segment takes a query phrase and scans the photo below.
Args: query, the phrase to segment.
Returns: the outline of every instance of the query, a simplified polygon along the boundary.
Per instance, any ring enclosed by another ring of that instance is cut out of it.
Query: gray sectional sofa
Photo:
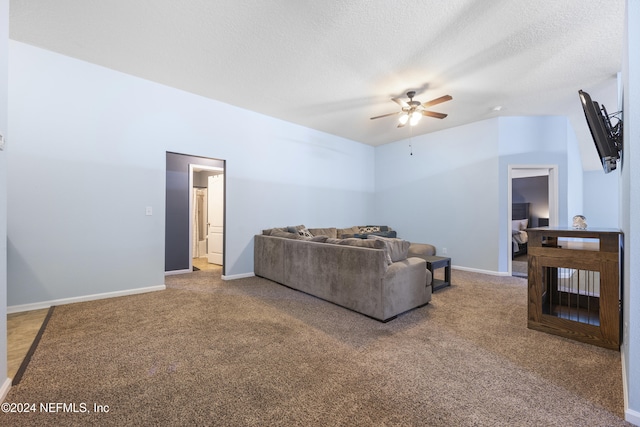
[[[304,292],[379,320],[385,322],[408,310],[425,305],[430,301],[432,277],[424,260],[416,257],[407,257],[409,242],[398,239],[390,239],[373,234],[365,238],[352,238],[338,239],[338,229],[307,229],[302,226],[265,230],[254,238],[254,271],[256,275]]]

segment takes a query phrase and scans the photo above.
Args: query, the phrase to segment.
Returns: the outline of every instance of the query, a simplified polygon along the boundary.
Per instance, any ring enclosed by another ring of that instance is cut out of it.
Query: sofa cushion
[[[407,258],[410,245],[410,242],[402,239],[393,238],[389,238],[371,234],[366,238],[369,240],[379,240],[384,242],[391,260],[391,262],[395,262],[403,260]]]
[[[292,233],[287,231],[282,231],[277,229],[273,229],[270,236],[275,237],[286,238],[296,240],[304,240],[323,243],[327,241],[328,236],[324,236],[320,235],[321,236],[306,237],[296,233]]]
[[[327,236],[330,238],[337,238],[337,229],[334,227],[330,228],[310,228],[308,229],[310,233],[314,236],[321,236],[319,235]]]
[[[269,236],[273,234],[271,233],[274,231],[287,231],[287,227],[282,227],[280,228],[274,228],[262,230],[262,234],[265,235]]]
[[[341,239],[338,245],[344,245],[362,247],[376,249],[384,249],[385,247],[384,242],[373,240],[368,240],[356,238],[349,238],[345,239]]]
[[[348,238],[353,237],[354,234],[358,234],[359,232],[359,227],[355,226],[354,227],[337,229],[337,238]]]
[[[277,229],[272,229],[270,236],[275,237],[286,238],[300,240],[305,240],[305,238],[299,234],[286,231],[284,231]]]

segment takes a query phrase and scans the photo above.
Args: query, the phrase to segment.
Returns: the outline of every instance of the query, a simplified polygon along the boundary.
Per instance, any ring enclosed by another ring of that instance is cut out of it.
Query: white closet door
[[[223,224],[224,200],[223,196],[224,182],[224,174],[213,176],[208,176],[208,252],[207,254],[209,263],[223,265],[223,243],[224,229]]]

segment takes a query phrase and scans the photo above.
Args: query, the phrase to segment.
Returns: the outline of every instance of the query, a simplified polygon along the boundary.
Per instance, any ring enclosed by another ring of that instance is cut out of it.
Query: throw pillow
[[[310,241],[324,243],[330,238],[328,236],[324,235],[319,235],[311,238],[306,238],[309,239]]]
[[[288,226],[287,231],[291,233],[295,233],[303,237],[313,237],[313,234],[303,225],[300,225],[296,226]]]
[[[392,262],[395,262],[403,260],[407,258],[410,245],[410,242],[402,239],[392,238],[388,238],[375,235],[369,235],[367,239],[379,240],[383,241],[386,245]]]
[[[377,232],[381,231],[380,227],[378,226],[363,226],[359,228],[359,232],[362,234],[369,233]]]

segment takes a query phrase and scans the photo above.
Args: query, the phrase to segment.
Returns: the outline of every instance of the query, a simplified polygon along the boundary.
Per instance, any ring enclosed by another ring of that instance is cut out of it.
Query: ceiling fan
[[[398,98],[392,98],[391,100],[401,106],[401,111],[386,114],[374,117],[371,117],[371,120],[400,114],[399,123],[397,127],[402,127],[409,123],[412,127],[418,123],[422,116],[427,116],[440,119],[447,117],[447,114],[440,113],[426,110],[425,108],[445,102],[453,98],[449,95],[445,95],[427,102],[421,103],[418,101],[413,101],[416,91],[410,91],[406,94],[409,99],[409,102]]]

